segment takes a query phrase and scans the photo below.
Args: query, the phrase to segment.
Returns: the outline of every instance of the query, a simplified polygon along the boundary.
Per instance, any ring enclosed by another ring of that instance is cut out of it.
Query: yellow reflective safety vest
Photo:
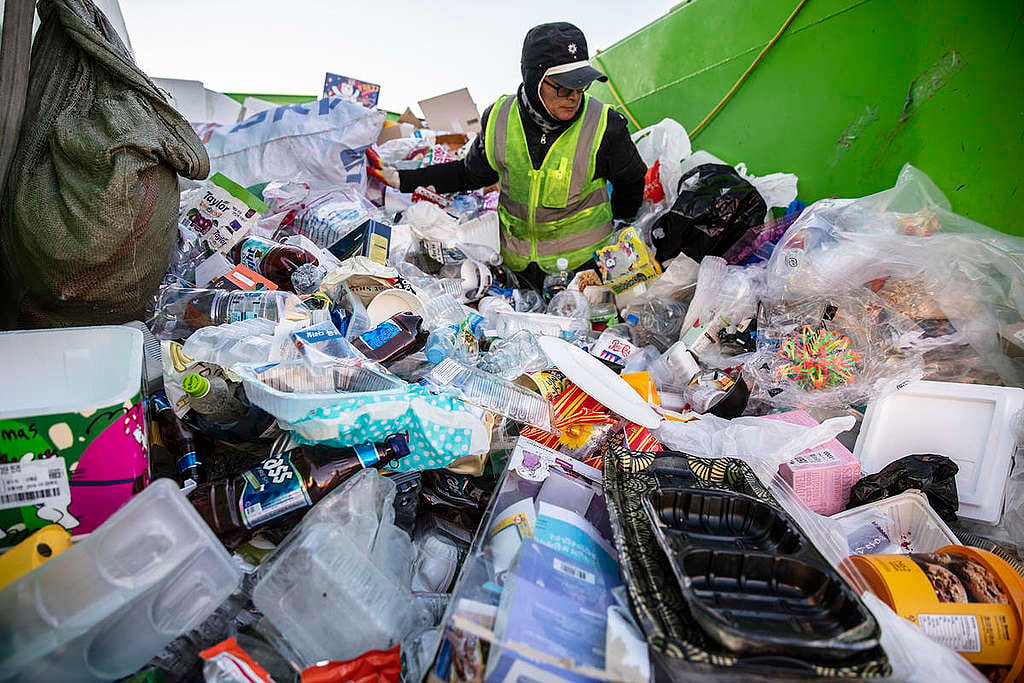
[[[566,258],[570,268],[576,268],[592,257],[594,250],[604,244],[612,232],[612,213],[606,182],[603,178],[593,179],[597,153],[606,130],[608,106],[585,94],[582,113],[569,128],[562,132],[549,149],[539,169],[534,169],[515,96],[504,95],[492,107],[485,133],[485,146],[488,162],[500,177],[500,197],[498,211],[501,227],[501,251],[504,263],[514,271],[522,270],[533,260],[544,270],[554,272],[558,258]]]

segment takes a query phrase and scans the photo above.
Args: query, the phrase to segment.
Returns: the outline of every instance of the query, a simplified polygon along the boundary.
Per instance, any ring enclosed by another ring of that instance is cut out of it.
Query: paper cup
[[[366,310],[370,321],[371,328],[376,326],[385,320],[398,313],[408,311],[419,314],[422,309],[422,303],[416,295],[406,290],[398,289],[387,289],[376,295],[368,305]]]

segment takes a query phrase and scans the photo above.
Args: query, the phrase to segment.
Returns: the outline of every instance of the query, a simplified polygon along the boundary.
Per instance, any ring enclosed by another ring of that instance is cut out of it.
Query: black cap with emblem
[[[572,24],[564,22],[557,22],[536,26],[527,33],[523,46],[521,62],[524,80],[529,81],[528,72],[546,73],[549,79],[561,86],[573,89],[583,89],[595,80],[607,81],[607,77],[589,64],[589,55],[586,40],[581,30]]]

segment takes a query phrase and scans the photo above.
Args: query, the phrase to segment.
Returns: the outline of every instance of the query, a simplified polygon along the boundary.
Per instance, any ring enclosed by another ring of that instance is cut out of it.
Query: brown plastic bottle
[[[410,453],[405,435],[392,435],[384,443],[363,444],[352,447],[301,446],[265,460],[258,465],[236,476],[212,481],[197,488],[188,496],[194,507],[226,546],[232,549],[242,544],[253,530],[294,511],[307,509],[365,467],[379,468]]]
[[[181,482],[190,479],[200,484],[206,481],[206,470],[203,457],[199,450],[196,437],[191,428],[179,419],[171,407],[165,395],[161,393],[153,397],[154,416],[157,428],[151,453],[154,479],[158,476],[168,476]],[[170,457],[171,462],[163,462],[156,454],[166,450]]]
[[[236,262],[262,275],[276,284],[284,291],[294,291],[292,274],[304,264],[318,265],[317,257],[301,247],[279,243],[258,236],[249,236],[237,244],[232,251],[232,256]]]
[[[430,332],[423,327],[423,319],[418,315],[407,311],[394,315],[352,341],[352,345],[369,359],[382,363],[397,360],[423,348],[427,341]]]

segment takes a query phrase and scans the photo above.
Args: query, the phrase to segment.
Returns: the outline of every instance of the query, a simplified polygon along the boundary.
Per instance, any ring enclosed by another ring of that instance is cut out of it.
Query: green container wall
[[[901,165],[909,162],[925,171],[948,196],[956,212],[1002,231],[1024,236],[1024,42],[1024,0],[809,0],[791,26],[725,107],[694,142],[694,149],[706,149],[732,163],[746,162],[752,174],[789,171],[798,174],[800,197],[807,202],[830,196],[857,197],[893,186]],[[596,56],[641,127],[670,116],[691,130],[723,97],[796,7],[797,0],[692,0]],[[607,87],[597,83],[591,92],[608,103],[617,103]]]

